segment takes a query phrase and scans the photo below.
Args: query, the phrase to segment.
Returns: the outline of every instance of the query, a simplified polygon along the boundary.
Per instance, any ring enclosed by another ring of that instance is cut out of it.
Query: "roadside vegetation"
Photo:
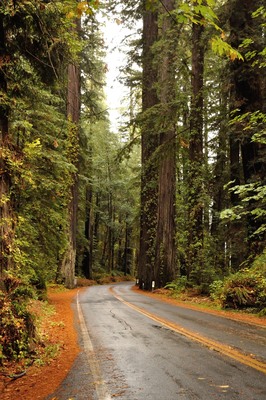
[[[41,294],[37,289],[19,279],[7,275],[1,283],[6,288],[1,292],[0,323],[0,361],[1,375],[8,375],[12,380],[22,376],[29,366],[34,364],[39,366],[47,363],[58,354],[59,348],[59,344],[50,342],[51,338],[47,336],[46,329],[52,322],[52,318],[55,312],[54,308],[46,301],[47,292],[43,290]]]
[[[12,363],[25,364],[40,363],[55,356],[60,349],[55,342],[51,347],[42,331],[42,321],[50,318],[47,294],[53,284],[69,289],[80,286],[113,282],[134,277],[140,289],[165,291],[173,296],[202,296],[220,307],[266,314],[266,210],[265,67],[265,6],[263,0],[179,0],[111,1],[41,0],[17,1],[8,0],[0,2],[0,368]],[[103,21],[106,17],[126,29],[129,34],[123,39],[120,46],[127,61],[121,68],[120,80],[124,83],[126,94],[120,109],[120,127],[113,129],[109,113],[114,104],[107,104],[104,89],[108,66],[105,61],[106,39],[103,34]]]
[[[64,323],[61,321],[53,321],[55,314],[55,309],[48,301],[47,296],[47,292],[64,292],[69,290],[63,285],[53,283],[47,285],[46,289],[38,290],[37,288],[11,276],[6,276],[0,285],[5,287],[0,293],[0,375],[8,375],[11,379],[15,379],[21,375],[21,377],[30,365],[41,366],[48,364],[60,354],[60,342],[53,342],[53,329],[56,324],[64,329]],[[81,288],[95,285],[126,281],[132,281],[133,278],[118,271],[113,271],[111,275],[105,274],[96,274],[93,280],[89,280],[85,278],[77,278],[77,287]]]
[[[266,255],[264,252],[254,263],[251,268],[247,268],[241,269],[235,273],[230,274],[222,280],[215,280],[209,285],[207,289],[203,290],[202,286],[195,286],[188,281],[186,276],[180,277],[165,286],[165,289],[169,290],[169,296],[182,300],[188,300],[193,302],[197,297],[199,303],[211,306],[215,306],[220,309],[240,310],[256,314],[262,317],[266,315]]]

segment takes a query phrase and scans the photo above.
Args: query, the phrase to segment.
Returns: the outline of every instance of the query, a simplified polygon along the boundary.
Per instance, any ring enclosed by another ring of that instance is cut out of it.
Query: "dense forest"
[[[141,289],[150,290],[167,286],[177,290],[192,288],[220,299],[225,306],[266,309],[266,120],[265,107],[266,85],[265,6],[263,0],[167,0],[123,1],[34,0],[24,1],[2,0],[0,4],[0,250],[0,360],[15,357],[28,349],[29,338],[33,335],[34,321],[27,307],[27,298],[44,295],[46,285],[51,282],[63,283],[67,288],[74,288],[76,276],[94,279],[100,276],[121,274],[135,276]],[[104,88],[108,66],[105,62],[106,45],[103,35],[102,26],[106,18],[125,26],[129,33],[123,40],[123,50],[128,61],[121,71],[121,79],[128,93],[121,111],[121,124],[118,132],[112,130]]]

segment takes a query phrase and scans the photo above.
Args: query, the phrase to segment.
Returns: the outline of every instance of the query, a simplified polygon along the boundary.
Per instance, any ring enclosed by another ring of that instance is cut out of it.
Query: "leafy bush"
[[[124,272],[122,271],[116,270],[112,270],[111,272],[111,276],[116,277],[120,277],[124,276]]]
[[[175,291],[173,292],[179,293],[185,290],[188,284],[187,277],[185,276],[181,276],[173,281],[168,283],[165,285],[165,289],[169,289]]]
[[[266,250],[264,250],[264,252],[258,256],[257,256],[252,265],[252,270],[258,272],[266,278]]]
[[[33,317],[27,309],[28,299],[34,297],[34,292],[20,280],[11,276],[6,276],[1,283],[2,290],[0,290],[0,364],[5,360],[16,360],[25,357],[29,351],[31,341],[35,335],[35,329]]]
[[[259,271],[245,269],[227,277],[222,285],[217,281],[212,284],[212,297],[220,300],[222,307],[227,308],[243,309],[244,308],[253,308],[261,310],[266,307],[266,279]]]
[[[209,290],[210,296],[214,301],[219,300],[220,300],[223,290],[224,284],[225,283],[221,280],[217,280],[215,281],[209,285]]]

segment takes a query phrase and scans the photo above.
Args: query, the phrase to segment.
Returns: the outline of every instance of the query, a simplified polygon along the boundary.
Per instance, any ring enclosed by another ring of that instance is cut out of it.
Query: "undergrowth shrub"
[[[135,279],[132,276],[128,275],[125,276],[124,272],[122,271],[117,270],[113,270],[109,273],[105,272],[97,272],[93,274],[93,280],[97,282],[96,283],[101,285],[103,284],[107,284],[122,281],[130,281]]]
[[[5,361],[16,360],[24,358],[28,353],[30,349],[30,345],[35,336],[34,318],[28,310],[27,308],[28,300],[35,296],[33,289],[25,284],[20,279],[10,276],[6,276],[1,280],[0,301],[0,365]]]
[[[211,286],[211,295],[213,299],[218,299],[220,302],[223,308],[245,309],[246,308],[261,310],[266,307],[266,278],[258,271],[251,269],[245,269],[227,277],[221,285],[221,281],[214,282]]]
[[[252,269],[257,272],[258,272],[266,278],[266,250],[265,248],[264,252],[257,257],[256,258],[253,263],[252,265]]]
[[[220,280],[217,280],[215,281],[209,285],[209,291],[211,299],[215,301],[220,301],[223,291],[224,285],[224,281]]]
[[[176,293],[180,293],[184,291],[188,285],[187,277],[185,276],[181,276],[173,281],[168,283],[165,285],[165,289],[169,289]]]

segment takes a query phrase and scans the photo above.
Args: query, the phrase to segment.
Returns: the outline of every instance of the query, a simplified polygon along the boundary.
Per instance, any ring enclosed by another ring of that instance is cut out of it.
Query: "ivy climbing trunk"
[[[157,41],[158,33],[157,16],[157,12],[149,9],[148,5],[148,1],[144,1],[143,22],[143,56],[142,54],[143,70],[142,99],[142,113],[141,144],[142,148],[141,157],[142,166],[141,185],[140,236],[139,265],[138,271],[140,287],[149,290],[151,289],[154,278],[156,229],[157,221],[158,187],[158,167],[155,158],[155,153],[158,147],[158,136],[156,124],[156,107],[159,101],[157,95],[155,85],[157,81],[157,70],[153,63],[154,59],[154,55],[152,49],[153,44]]]
[[[265,107],[264,103],[265,97],[265,74],[257,63],[255,63],[251,55],[248,48],[243,50],[245,54],[245,61],[234,60],[230,63],[231,81],[230,109],[238,116],[242,116],[248,113],[261,112],[265,112]],[[266,149],[265,144],[254,141],[252,137],[255,132],[251,129],[245,129],[245,121],[232,125],[230,146],[231,152],[231,178],[236,186],[241,183],[248,184],[256,182],[260,185],[265,185],[266,165],[265,159]],[[262,15],[259,19],[253,17],[252,13],[259,9],[264,3],[260,0],[249,1],[247,0],[236,0],[230,2],[230,40],[233,47],[238,48],[242,43],[243,39],[247,39],[252,41],[252,48],[258,53],[263,51],[265,47],[265,33],[262,28],[263,20]],[[258,229],[260,225],[253,216],[244,221],[243,220],[242,225],[238,222],[232,223],[235,227],[233,235],[237,229],[239,234],[232,237],[233,246],[232,253],[232,260],[234,268],[238,268],[245,256],[249,256],[250,260],[258,254],[263,251],[265,244],[261,236],[261,242],[252,234]],[[236,206],[239,202],[238,195],[233,193],[232,196],[232,204]],[[253,208],[252,201],[248,201],[250,210]],[[246,241],[247,247],[243,246]]]
[[[228,94],[227,90],[228,82],[226,79],[221,82],[226,82],[226,90],[222,88],[222,94],[219,101],[220,117],[219,119],[217,151],[216,160],[213,171],[212,189],[213,193],[213,200],[211,224],[212,250],[214,266],[217,271],[221,270],[225,275],[229,273],[227,253],[228,245],[228,235],[227,226],[220,221],[220,212],[228,206],[224,188],[229,179],[227,158],[228,140],[228,127],[226,118],[227,116],[228,98]]]
[[[204,27],[200,24],[193,24],[192,29],[192,66],[191,79],[192,93],[191,102],[190,125],[189,159],[188,190],[188,226],[189,230],[188,245],[188,264],[187,274],[188,278],[195,280],[197,284],[201,283],[201,278],[203,271],[203,211],[204,207],[203,188],[204,159],[203,152],[203,86],[204,62],[204,50],[203,37]]]
[[[9,125],[9,109],[7,95],[7,67],[10,62],[10,56],[6,48],[6,34],[3,22],[3,14],[0,14],[0,88],[2,100],[0,106],[0,277],[3,276],[4,271],[10,269],[11,263],[10,250],[11,252],[13,234],[12,219],[11,195],[10,191],[11,181],[10,173],[7,161],[7,153],[10,146]]]
[[[161,39],[165,43],[160,54],[159,78],[160,117],[162,122],[159,139],[159,158],[158,162],[159,166],[158,207],[158,214],[156,238],[155,279],[155,287],[163,287],[168,282],[174,280],[176,273],[176,245],[175,241],[176,231],[175,221],[176,181],[176,139],[175,128],[176,114],[175,99],[176,95],[175,84],[175,64],[173,60],[175,57],[177,35],[174,29],[175,24],[171,14],[175,7],[175,0],[165,0],[162,18]]]
[[[76,172],[72,172],[72,180],[70,190],[70,199],[68,209],[68,215],[69,219],[68,228],[68,244],[64,256],[62,264],[62,274],[67,288],[74,288],[76,253],[76,242],[77,220],[78,190],[78,159],[79,137],[79,125],[78,127],[80,116],[80,71],[79,66],[71,63],[68,67],[68,87],[67,108],[67,112],[69,131],[69,158],[71,162],[76,168]]]

